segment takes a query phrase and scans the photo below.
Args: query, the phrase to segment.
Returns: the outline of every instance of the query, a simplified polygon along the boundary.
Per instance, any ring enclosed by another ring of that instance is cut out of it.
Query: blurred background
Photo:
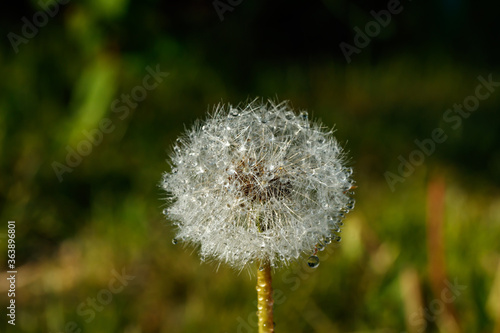
[[[176,137],[219,102],[236,103],[257,97],[291,101],[296,110],[307,109],[313,118],[322,120],[349,151],[357,185],[355,210],[346,217],[342,242],[319,253],[321,264],[316,270],[305,267],[303,262],[275,272],[274,282],[276,332],[500,332],[500,128],[499,117],[500,93],[498,4],[465,0],[419,1],[295,1],[283,2],[222,0],[185,2],[108,0],[56,1],[36,0],[5,3],[0,15],[2,38],[0,42],[0,250],[0,278],[1,332],[256,332],[255,276],[211,263],[201,263],[195,250],[172,244],[173,229],[161,214],[164,204],[158,185],[162,172],[170,171],[166,159]],[[7,223],[16,220],[16,327],[7,324]],[[435,129],[441,128],[445,138],[433,139]],[[415,140],[428,144],[420,149]],[[469,111],[458,110],[465,102]]]

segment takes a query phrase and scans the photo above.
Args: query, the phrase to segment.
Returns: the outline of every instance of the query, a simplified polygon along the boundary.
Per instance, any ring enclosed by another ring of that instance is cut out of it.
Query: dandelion
[[[163,175],[161,185],[168,193],[167,199],[169,206],[163,212],[178,227],[174,242],[183,241],[198,247],[202,260],[212,259],[240,270],[255,262],[259,267],[257,274],[257,286],[259,301],[259,328],[261,332],[273,332],[272,314],[271,267],[285,266],[305,255],[309,255],[308,266],[315,268],[320,264],[316,252],[333,241],[340,241],[342,219],[354,206],[354,201],[350,196],[353,187],[352,169],[345,166],[346,158],[345,153],[330,131],[317,122],[311,121],[305,111],[296,114],[286,102],[278,104],[271,102],[263,103],[255,100],[249,104],[237,107],[221,105],[204,121],[198,123],[177,140],[170,158],[171,172]]]

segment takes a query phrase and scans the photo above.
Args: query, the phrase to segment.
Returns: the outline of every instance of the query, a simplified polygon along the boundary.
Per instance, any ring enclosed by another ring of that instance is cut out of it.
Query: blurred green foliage
[[[496,7],[476,6],[472,1],[404,2],[404,10],[347,65],[338,45],[341,41],[353,43],[355,25],[361,27],[371,20],[370,11],[387,8],[387,2],[241,2],[220,21],[211,1],[184,2],[93,0],[67,3],[15,52],[7,34],[22,34],[24,16],[30,21],[42,6],[35,0],[13,3],[1,13],[0,27],[5,37],[0,43],[0,170],[0,247],[6,248],[7,220],[17,220],[16,245],[18,269],[17,319],[15,328],[0,320],[1,330],[28,332],[200,332],[248,332],[255,314],[255,277],[214,263],[200,264],[195,251],[172,245],[173,230],[160,214],[164,206],[158,184],[162,173],[170,168],[165,161],[174,139],[221,100],[235,104],[253,97],[289,99],[297,109],[305,109],[331,127],[335,124],[336,136],[350,152],[357,182],[356,207],[346,220],[341,247],[320,252],[321,266],[313,271],[300,264],[275,272],[274,287],[278,291],[275,314],[277,332],[489,332],[500,329],[500,176],[499,121],[500,92],[493,92],[455,131],[443,122],[443,113],[475,92],[479,75],[499,80],[498,61],[500,54],[494,31],[500,30]],[[449,138],[392,192],[384,176],[385,171],[397,172],[399,154],[406,158],[416,147],[413,140],[429,138],[433,129],[442,126]],[[430,312],[431,317],[414,316],[441,297],[432,282],[434,250],[443,252],[446,278],[467,286],[446,311]],[[428,187],[441,177],[445,178],[444,215],[436,220],[443,225],[443,249],[429,246]],[[113,130],[103,136],[101,142],[59,181],[53,163],[67,164],[67,149],[78,149],[87,131],[99,130],[102,119],[109,119]],[[77,312],[80,306],[98,295],[123,268],[135,278],[90,320]],[[121,96],[135,92],[152,67],[170,74],[133,107]],[[2,281],[1,305],[7,305],[7,284]],[[112,112],[115,101],[128,112]]]

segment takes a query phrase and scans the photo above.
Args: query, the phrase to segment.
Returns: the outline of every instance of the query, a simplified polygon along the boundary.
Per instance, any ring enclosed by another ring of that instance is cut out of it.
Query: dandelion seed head
[[[352,169],[345,166],[345,153],[330,132],[319,123],[310,120],[307,112],[295,113],[286,102],[276,104],[272,102],[262,103],[256,100],[246,105],[238,107],[219,105],[207,119],[197,124],[175,143],[170,159],[172,171],[163,175],[161,186],[168,194],[167,199],[169,206],[163,212],[178,227],[175,239],[199,246],[201,258],[211,258],[240,269],[253,262],[267,260],[274,267],[287,264],[297,259],[303,254],[310,255],[317,245],[325,246],[333,240],[338,241],[344,215],[355,206],[348,193],[353,186]]]

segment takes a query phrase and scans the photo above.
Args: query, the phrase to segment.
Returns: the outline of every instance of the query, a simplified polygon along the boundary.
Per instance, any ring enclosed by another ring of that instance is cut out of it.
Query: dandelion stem
[[[271,268],[268,261],[264,261],[261,265],[257,272],[257,282],[258,310],[257,312],[258,316],[258,323],[259,333],[274,333],[273,310],[273,305],[274,303],[272,285]]]

